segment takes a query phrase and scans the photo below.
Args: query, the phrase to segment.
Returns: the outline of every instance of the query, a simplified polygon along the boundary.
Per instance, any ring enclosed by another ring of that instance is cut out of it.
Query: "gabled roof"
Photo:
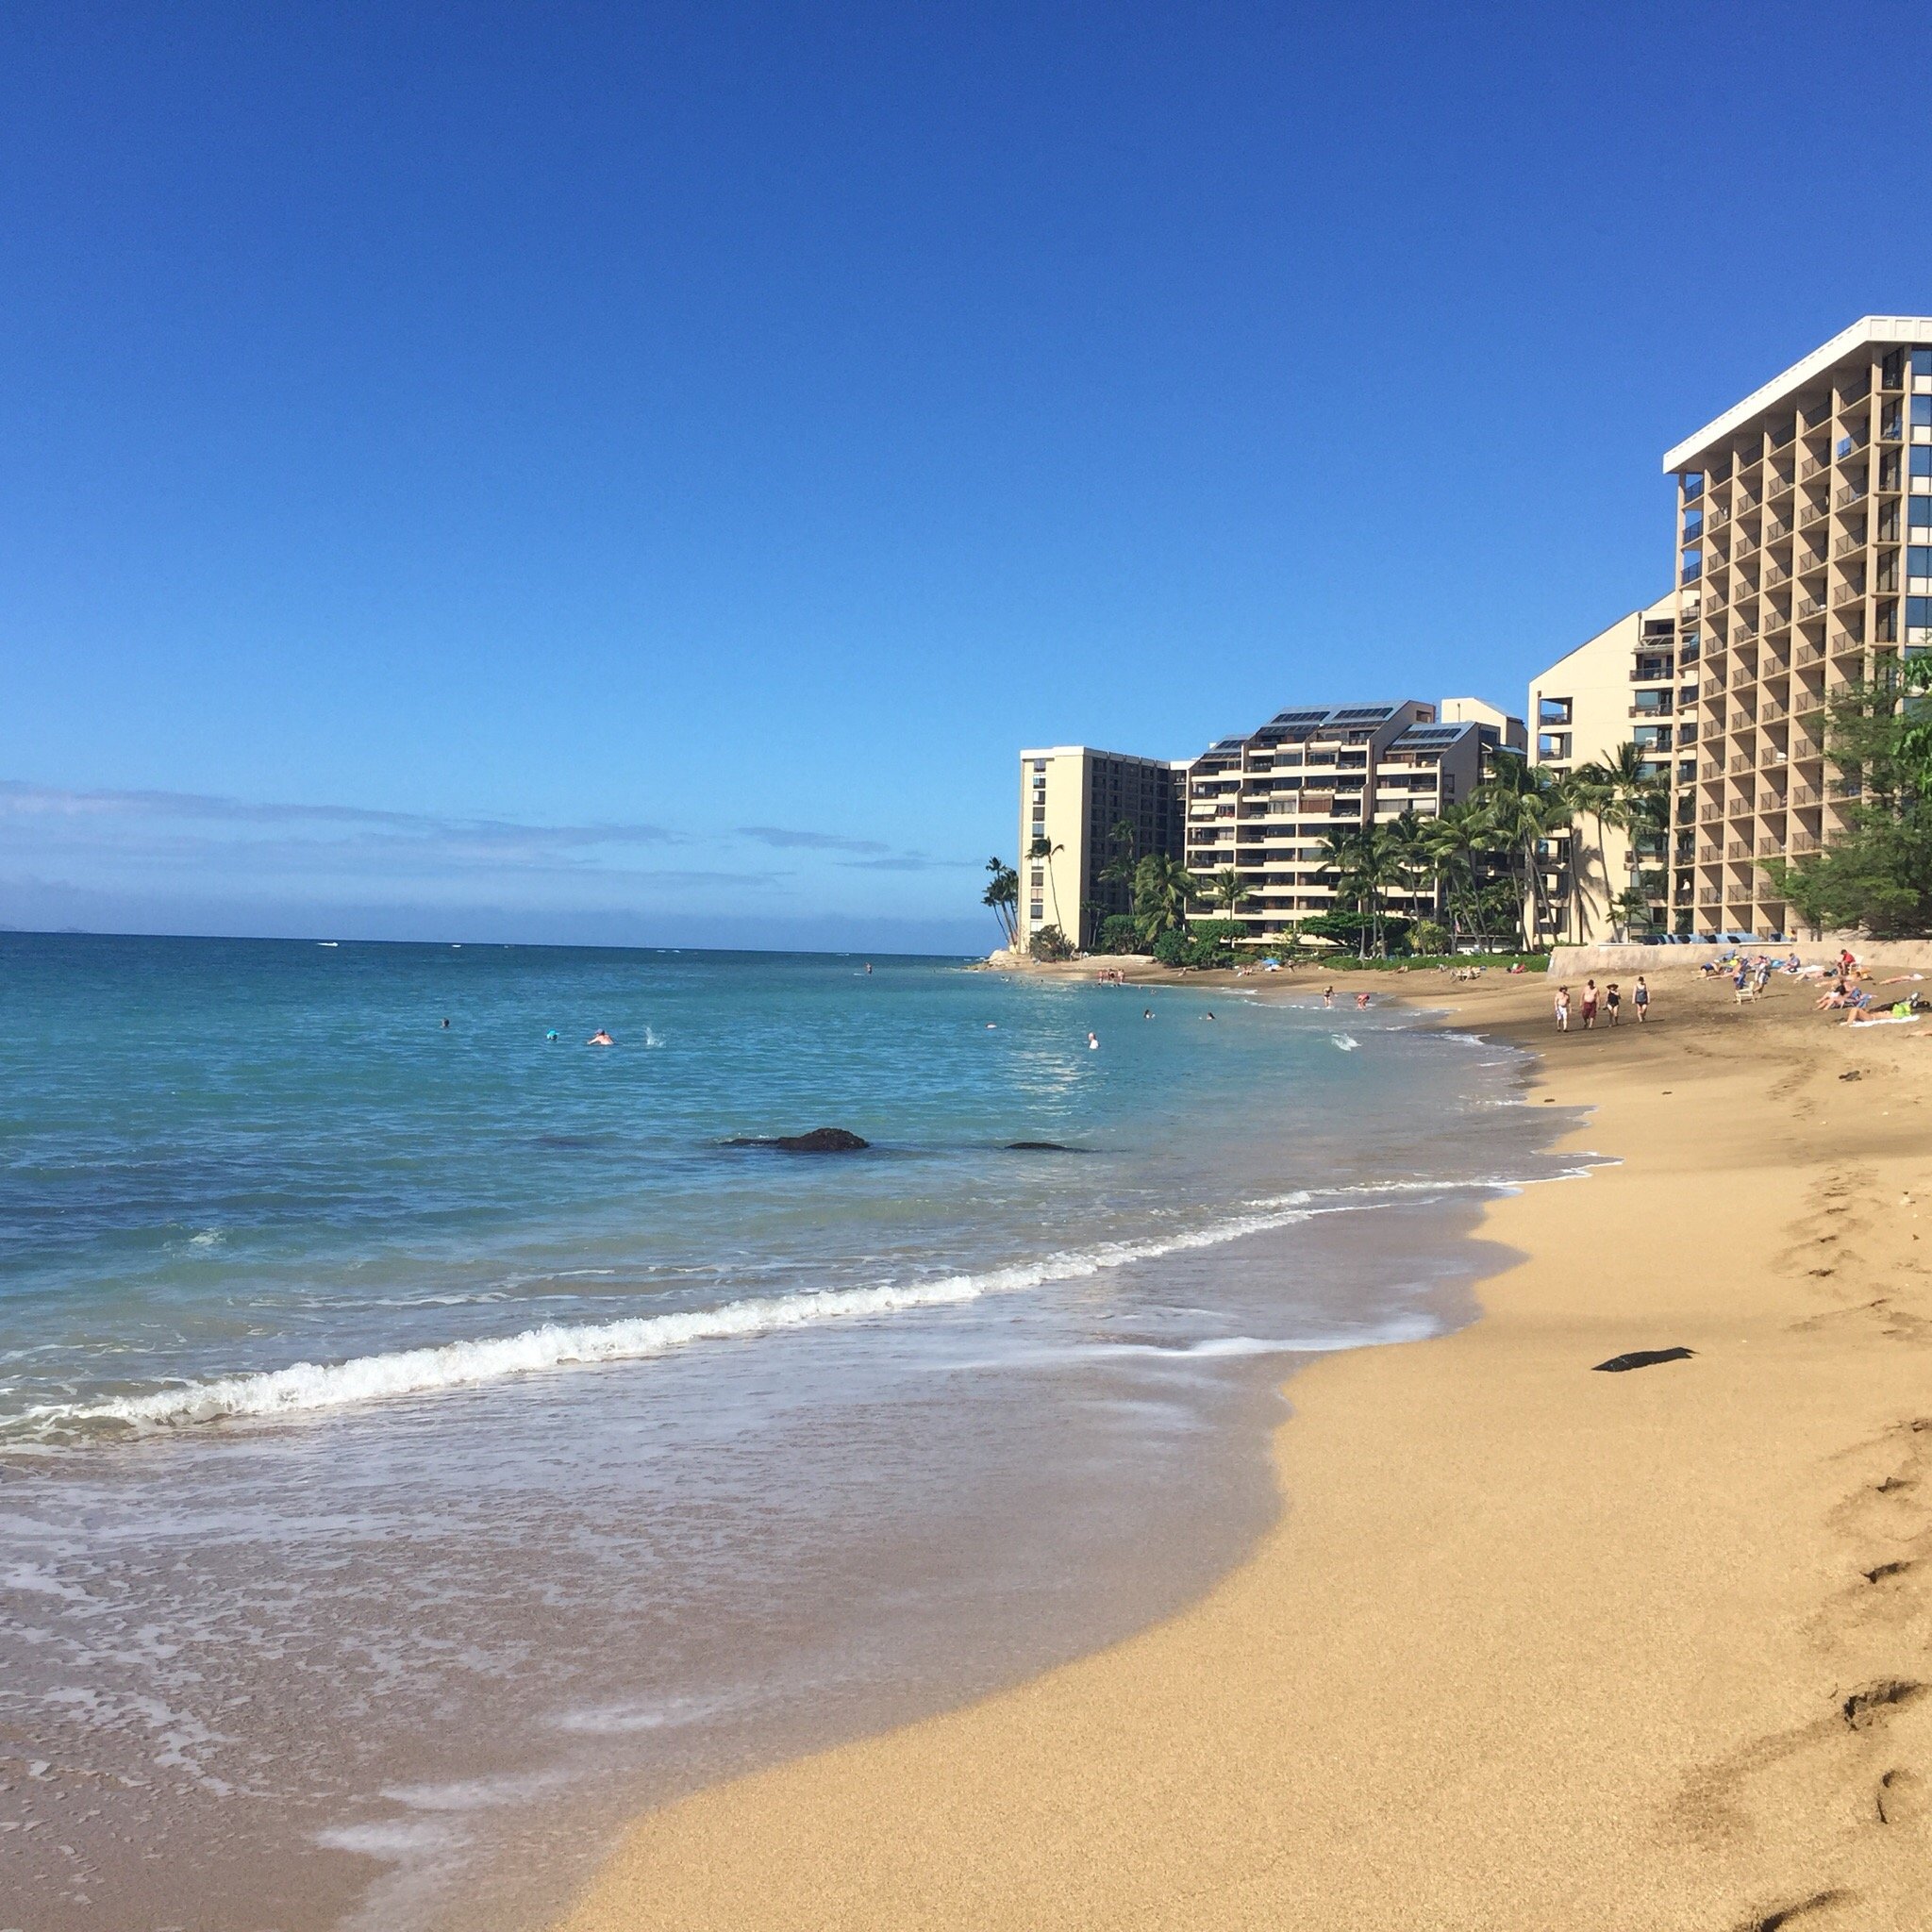
[[[1932,317],[1896,316],[1865,316],[1664,454],[1661,469],[1668,475],[1689,468],[1692,459],[1785,397],[1791,395],[1860,347],[1874,343],[1932,345]]]

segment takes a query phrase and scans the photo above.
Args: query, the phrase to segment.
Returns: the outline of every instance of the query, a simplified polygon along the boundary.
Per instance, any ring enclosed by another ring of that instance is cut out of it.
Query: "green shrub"
[[[1348,951],[1360,953],[1366,934],[1368,949],[1373,955],[1376,947],[1375,924],[1365,915],[1352,910],[1339,909],[1307,916],[1298,923],[1298,933],[1304,937],[1324,939]],[[1402,949],[1412,923],[1403,915],[1386,914],[1380,922],[1380,940],[1391,953]]]
[[[1451,936],[1447,929],[1439,923],[1431,920],[1418,920],[1408,934],[1408,948],[1414,955],[1440,956],[1447,954],[1451,948]]]
[[[1032,936],[1029,952],[1033,958],[1049,962],[1070,959],[1075,949],[1057,924],[1048,924],[1041,928]]]
[[[1246,929],[1240,921],[1202,921],[1163,933],[1152,948],[1158,962],[1172,967],[1211,968],[1227,966],[1236,959],[1235,942],[1244,936]]]
[[[1141,952],[1144,942],[1137,922],[1131,914],[1118,913],[1107,916],[1102,922],[1092,950],[1105,954],[1126,954]]]

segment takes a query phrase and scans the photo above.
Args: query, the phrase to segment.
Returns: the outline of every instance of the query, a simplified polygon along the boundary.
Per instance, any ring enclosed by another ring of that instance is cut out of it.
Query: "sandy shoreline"
[[[1526,1257],[1481,1287],[1484,1319],[1451,1337],[1331,1357],[1298,1373],[1274,1450],[1286,1512],[1251,1558],[1183,1616],[980,1704],[712,1789],[640,1821],[562,1924],[571,1932],[643,1928],[1097,1926],[1599,1927],[1932,1926],[1932,1309],[1921,1243],[1931,1025],[1852,1031],[1826,1024],[1796,987],[1739,1011],[1725,989],[1664,978],[1653,1024],[1551,1040],[1544,981],[1338,980],[1457,1009],[1457,1020],[1546,1049],[1532,1098],[1595,1109],[1576,1141],[1624,1164],[1494,1204],[1482,1230]],[[1612,1375],[1591,1366],[1625,1350],[1684,1345],[1694,1358]]]

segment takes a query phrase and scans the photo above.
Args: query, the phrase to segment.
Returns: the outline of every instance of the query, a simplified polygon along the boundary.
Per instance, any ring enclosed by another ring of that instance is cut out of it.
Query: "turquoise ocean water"
[[[1505,1054],[1378,1012],[1011,980],[936,960],[641,952],[7,936],[0,936],[0,1800],[24,1890],[6,1923],[45,1927],[536,1924],[628,1808],[775,1754],[928,1709],[1117,1635],[1185,1600],[1232,1559],[1275,1507],[1259,1441],[1298,1354],[1426,1333],[1464,1316],[1477,1249],[1463,1238],[1487,1192],[1553,1173]],[[867,1153],[813,1158],[721,1143],[832,1124],[866,1137]]]

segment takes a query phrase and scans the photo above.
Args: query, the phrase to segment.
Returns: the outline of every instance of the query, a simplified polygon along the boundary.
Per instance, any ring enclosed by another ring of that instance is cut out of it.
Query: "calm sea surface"
[[[1379,1012],[1010,980],[938,961],[679,953],[0,936],[0,1923],[35,1931],[539,1925],[629,1810],[756,1762],[935,1708],[1113,1638],[1186,1602],[1238,1556],[1276,1507],[1261,1441],[1298,1354],[1427,1333],[1468,1317],[1468,1279],[1491,1259],[1465,1236],[1486,1193],[1557,1172],[1503,1054]],[[808,1158],[720,1143],[833,1124],[871,1141],[866,1154]]]

